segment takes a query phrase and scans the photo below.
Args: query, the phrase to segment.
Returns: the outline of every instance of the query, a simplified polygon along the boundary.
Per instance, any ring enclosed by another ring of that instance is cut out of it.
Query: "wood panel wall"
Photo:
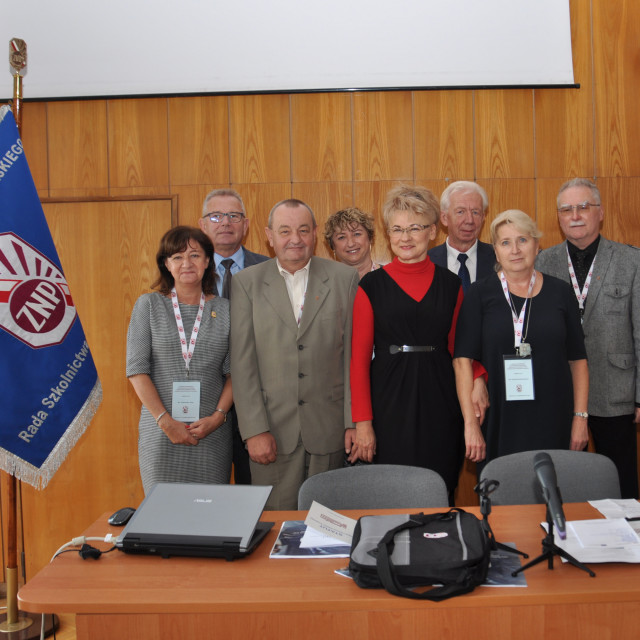
[[[452,179],[475,179],[485,187],[490,197],[489,219],[506,208],[521,208],[536,218],[544,234],[543,247],[561,241],[555,213],[555,195],[560,184],[570,177],[583,176],[598,180],[606,213],[602,232],[611,239],[640,245],[640,111],[640,4],[634,0],[571,0],[571,18],[575,79],[580,89],[545,89],[363,92],[147,98],[27,103],[24,108],[23,140],[38,191],[43,198],[91,198],[109,196],[178,196],[178,223],[194,224],[200,215],[202,199],[211,188],[231,185],[243,195],[251,222],[246,243],[251,250],[268,253],[263,230],[271,206],[280,199],[293,196],[307,201],[314,209],[320,226],[332,212],[352,204],[376,214],[375,257],[385,261],[390,256],[380,220],[381,204],[388,189],[398,182],[420,183],[439,194]],[[24,534],[33,538],[32,570],[48,561],[51,550],[80,532],[74,528],[55,540],[44,537],[47,522]],[[95,483],[115,481],[98,470],[69,486],[63,511],[76,502],[85,505]],[[135,456],[136,450],[114,439],[105,441],[104,457]],[[473,501],[471,468],[462,475],[460,503]],[[85,514],[87,524],[103,511],[125,505],[106,499]],[[121,336],[113,334],[113,352],[122,353]],[[328,247],[319,240],[316,254],[330,256]],[[49,501],[49,489],[28,498]],[[47,505],[53,519],[60,518],[56,503]],[[105,395],[105,404],[120,403],[122,398]],[[109,291],[96,291],[109,304]],[[28,99],[28,75],[23,89]]]

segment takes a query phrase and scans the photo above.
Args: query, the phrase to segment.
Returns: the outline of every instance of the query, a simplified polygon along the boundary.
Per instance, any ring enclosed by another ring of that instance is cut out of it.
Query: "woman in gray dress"
[[[162,238],[156,257],[159,274],[152,286],[156,291],[141,295],[134,306],[128,331],[126,374],[142,403],[139,425],[139,464],[145,494],[158,482],[228,483],[230,478],[232,442],[227,413],[233,403],[229,359],[229,307],[228,300],[214,296],[215,275],[212,243],[203,232],[193,227],[179,226],[169,230]]]

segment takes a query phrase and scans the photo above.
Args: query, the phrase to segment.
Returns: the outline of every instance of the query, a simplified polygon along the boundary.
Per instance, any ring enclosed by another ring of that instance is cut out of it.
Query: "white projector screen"
[[[0,82],[0,97],[8,100],[13,92],[8,53],[11,38],[25,39],[28,49],[27,71],[24,77],[24,97],[44,99],[85,97],[370,89],[538,86],[573,86],[569,0],[324,0],[320,3],[303,0],[111,0],[102,3],[94,0],[17,0],[3,3],[0,42],[5,49],[5,80]]]

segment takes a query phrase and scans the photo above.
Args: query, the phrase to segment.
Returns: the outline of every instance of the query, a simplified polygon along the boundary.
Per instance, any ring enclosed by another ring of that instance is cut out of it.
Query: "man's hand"
[[[276,461],[277,453],[277,448],[275,439],[270,432],[265,432],[252,437],[246,440],[247,449],[251,460],[257,463],[266,465]]]

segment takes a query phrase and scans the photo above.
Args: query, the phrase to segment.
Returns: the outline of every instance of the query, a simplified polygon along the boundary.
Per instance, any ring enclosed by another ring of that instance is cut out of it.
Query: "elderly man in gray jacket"
[[[557,199],[558,220],[566,241],[540,253],[535,264],[540,271],[560,278],[572,284],[581,310],[588,360],[590,385],[587,420],[597,452],[612,458],[618,470],[623,498],[638,498],[637,442],[636,423],[640,421],[640,378],[637,371],[640,358],[640,252],[637,248],[608,240],[600,235],[600,226],[604,213],[598,188],[589,180],[577,178],[562,184]]]

